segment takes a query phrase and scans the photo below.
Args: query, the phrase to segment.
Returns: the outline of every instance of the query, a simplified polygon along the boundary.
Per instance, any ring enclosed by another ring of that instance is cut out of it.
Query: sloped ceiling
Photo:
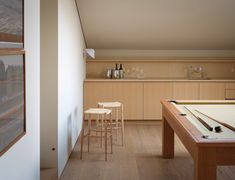
[[[77,0],[78,7],[86,41],[88,47],[96,49],[118,49],[141,50],[231,50],[235,50],[235,0],[147,0]]]

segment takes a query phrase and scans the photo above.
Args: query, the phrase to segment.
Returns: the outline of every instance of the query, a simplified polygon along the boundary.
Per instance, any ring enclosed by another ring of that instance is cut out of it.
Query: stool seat
[[[109,109],[95,108],[90,108],[83,113],[88,114],[110,114],[112,111]]]
[[[98,106],[100,106],[104,108],[110,108],[121,107],[122,105],[122,103],[118,102],[98,102]]]

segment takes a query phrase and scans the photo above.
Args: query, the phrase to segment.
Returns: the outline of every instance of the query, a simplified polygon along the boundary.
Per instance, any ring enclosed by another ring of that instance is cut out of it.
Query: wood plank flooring
[[[85,152],[82,160],[79,159],[79,153],[80,145],[78,142],[75,148],[60,179],[61,180],[193,180],[193,161],[188,153],[177,137],[176,136],[175,149],[175,158],[170,160],[161,158],[161,122],[141,124],[132,123],[126,123],[125,128],[126,133],[125,144],[123,148],[120,141],[113,141],[115,142],[113,155],[108,155],[108,162],[104,162],[104,156],[103,149],[100,148],[99,143],[94,138],[92,141],[91,150],[90,154],[86,152],[86,145],[85,148]],[[217,168],[217,179],[222,180],[235,180],[235,166],[225,166]]]

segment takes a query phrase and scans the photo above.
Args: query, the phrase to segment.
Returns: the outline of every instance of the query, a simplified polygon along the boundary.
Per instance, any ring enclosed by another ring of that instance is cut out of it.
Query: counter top
[[[195,79],[173,78],[144,78],[140,79],[134,78],[116,79],[112,79],[98,78],[88,78],[83,81],[85,82],[235,82],[235,77],[234,79],[230,78],[215,78],[209,79],[211,78],[205,79]]]

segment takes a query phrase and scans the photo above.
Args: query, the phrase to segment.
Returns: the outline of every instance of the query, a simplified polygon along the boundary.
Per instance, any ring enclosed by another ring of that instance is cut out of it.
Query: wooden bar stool
[[[120,102],[98,102],[98,106],[99,108],[103,108],[112,109],[113,115],[114,122],[114,126],[113,128],[117,130],[117,137],[118,135],[118,130],[121,129],[121,133],[122,147],[124,144],[124,121],[123,104]]]
[[[102,138],[104,137],[105,142],[105,161],[107,161],[107,143],[108,137],[110,137],[111,145],[111,154],[113,150],[112,143],[112,110],[108,109],[100,108],[91,108],[85,111],[84,112],[84,116],[82,125],[81,138],[81,146],[80,159],[82,159],[83,147],[83,142],[85,137],[88,137],[88,151],[89,153],[90,146],[90,142],[91,132],[93,131],[97,133],[98,132],[102,133],[101,134],[100,136],[102,141]],[[92,116],[95,116],[96,118],[96,123],[100,123],[98,122],[101,121],[102,126],[97,126],[96,124],[95,128],[92,129]],[[86,117],[87,115],[88,124],[87,133],[85,133],[85,128],[84,126]],[[103,131],[104,132],[104,136],[103,135]],[[100,118],[101,116],[101,120]]]

